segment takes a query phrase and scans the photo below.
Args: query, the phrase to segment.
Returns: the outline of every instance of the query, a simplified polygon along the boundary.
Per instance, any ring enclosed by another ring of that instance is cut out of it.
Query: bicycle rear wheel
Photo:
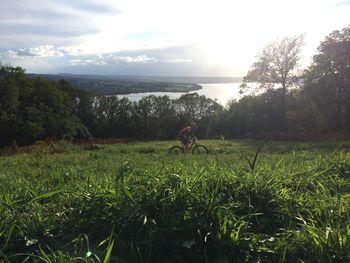
[[[203,145],[195,145],[192,150],[192,154],[208,154],[209,152],[207,148]]]
[[[168,153],[173,155],[182,154],[184,153],[183,148],[179,146],[175,146],[171,147],[168,151]]]

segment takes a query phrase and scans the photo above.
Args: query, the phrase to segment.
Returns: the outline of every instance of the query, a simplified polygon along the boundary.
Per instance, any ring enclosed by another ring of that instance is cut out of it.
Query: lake
[[[222,105],[226,105],[229,100],[235,99],[239,99],[240,97],[239,91],[239,87],[241,83],[219,83],[215,84],[209,83],[211,84],[200,84],[203,88],[199,90],[188,92],[191,93],[197,93],[200,95],[204,95],[207,97],[215,100]],[[116,95],[119,97],[126,97],[132,101],[139,101],[142,97],[150,95],[161,96],[166,95],[172,99],[177,99],[182,95],[187,93],[162,92],[147,92],[143,93],[134,93],[122,95]]]

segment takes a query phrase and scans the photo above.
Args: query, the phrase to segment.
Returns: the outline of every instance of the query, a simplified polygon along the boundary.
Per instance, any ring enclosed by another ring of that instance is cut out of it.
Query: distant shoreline
[[[57,81],[64,80],[69,82],[75,86],[91,92],[98,96],[121,95],[125,95],[139,93],[155,92],[174,93],[186,93],[202,89],[202,86],[193,82],[176,82],[166,78],[163,78],[164,82],[159,79],[143,79],[135,77],[133,79],[105,77],[90,75],[84,76],[67,74],[69,75],[61,74],[27,74],[28,77],[35,78],[40,77],[52,81]]]
[[[201,83],[205,84],[216,83],[238,83],[243,81],[243,77],[227,76],[154,76],[132,75],[104,75],[82,74],[72,74],[68,73],[54,74],[42,74],[26,73],[30,77],[41,77],[49,79],[57,79],[55,80],[64,79],[83,79],[108,80],[131,81],[154,82],[160,82],[183,83]]]
[[[195,91],[203,89],[203,87],[202,86],[198,84],[186,83],[179,83],[177,84],[190,85],[192,86],[184,88],[180,87],[172,86],[168,87],[163,90],[162,89],[151,91],[147,91],[137,90],[124,93],[112,94],[100,94],[103,96],[123,95],[137,94],[144,93],[155,93],[159,92],[166,93],[188,93],[192,91]]]

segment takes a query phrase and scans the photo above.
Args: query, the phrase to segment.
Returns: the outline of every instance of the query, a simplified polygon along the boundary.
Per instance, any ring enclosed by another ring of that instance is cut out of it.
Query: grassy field
[[[324,142],[314,143],[268,142],[260,152],[254,171],[250,168],[245,158],[252,160],[261,141],[235,141],[211,140],[201,142],[209,147],[210,155],[168,155],[166,150],[177,142],[157,142],[105,145],[94,147],[72,145],[64,143],[27,149],[14,154],[3,154],[0,158],[0,262],[165,262],[212,262],[216,263],[237,262],[350,262],[350,142]]]

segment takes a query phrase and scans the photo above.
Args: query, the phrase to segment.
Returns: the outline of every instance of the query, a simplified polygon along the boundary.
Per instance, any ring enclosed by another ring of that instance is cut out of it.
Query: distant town
[[[90,91],[98,95],[112,95],[136,93],[151,92],[187,92],[199,90],[203,87],[196,83],[217,83],[240,82],[242,78],[236,77],[174,77],[152,76],[122,76],[100,75],[85,75],[63,74],[26,74],[30,77],[41,77],[50,80],[58,80],[63,79],[69,81],[74,85]]]

